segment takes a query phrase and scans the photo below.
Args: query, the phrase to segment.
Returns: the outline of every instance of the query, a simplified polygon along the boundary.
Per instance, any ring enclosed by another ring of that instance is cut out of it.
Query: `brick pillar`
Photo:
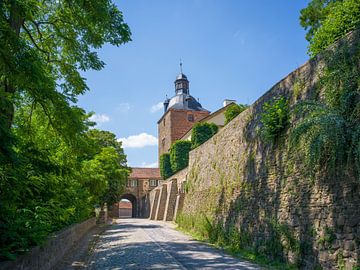
[[[159,189],[156,189],[154,190],[155,194],[153,200],[149,203],[151,204],[150,207],[150,218],[151,220],[155,220],[155,217],[158,204],[159,197],[159,193],[160,193]]]
[[[166,202],[167,196],[167,184],[163,184],[160,191],[158,203],[157,210],[155,216],[155,220],[163,220],[164,216]]]
[[[164,221],[172,221],[174,220],[174,216],[176,203],[178,189],[177,186],[177,179],[172,179],[168,187],[169,187],[169,191],[167,195],[166,207],[165,210]]]

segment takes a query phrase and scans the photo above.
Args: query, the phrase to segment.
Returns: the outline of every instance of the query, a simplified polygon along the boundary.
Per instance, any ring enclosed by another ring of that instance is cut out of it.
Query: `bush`
[[[164,179],[166,179],[170,177],[173,173],[171,166],[170,158],[170,154],[169,153],[165,153],[160,156],[160,169],[161,177]]]
[[[287,99],[283,97],[273,99],[271,102],[266,102],[263,106],[263,112],[261,116],[261,121],[263,125],[261,130],[263,136],[266,141],[274,141],[283,131],[289,124],[289,107]]]
[[[198,122],[193,126],[191,138],[192,147],[193,149],[202,144],[216,134],[218,130],[218,126],[216,124],[212,123],[202,123]]]
[[[226,109],[225,114],[225,124],[229,123],[229,122],[242,112],[248,108],[249,106],[245,104],[237,104],[233,103]]]
[[[171,166],[173,173],[175,173],[183,169],[188,166],[189,157],[189,153],[191,149],[191,145],[192,145],[190,141],[185,141],[179,140],[175,142],[171,145],[170,152],[170,158]]]

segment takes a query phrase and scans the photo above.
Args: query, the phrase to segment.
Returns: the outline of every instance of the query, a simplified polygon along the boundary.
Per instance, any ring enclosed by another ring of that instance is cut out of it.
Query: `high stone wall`
[[[317,175],[315,179],[311,178],[304,167],[303,157],[293,150],[289,151],[288,134],[276,144],[264,143],[259,136],[260,120],[264,102],[268,102],[275,97],[284,96],[289,100],[291,110],[301,101],[315,97],[320,72],[325,64],[323,60],[318,58],[309,61],[274,86],[248,109],[242,113],[204,144],[190,152],[190,158],[187,177],[187,190],[183,207],[177,221],[183,226],[201,233],[206,237],[214,238],[244,248],[255,250],[260,253],[292,263],[296,263],[300,269],[313,269],[320,267],[327,269],[355,269],[359,262],[360,248],[360,181],[351,171],[338,172],[337,176]],[[359,34],[355,32],[349,37],[351,48],[359,45]],[[292,119],[292,126],[297,119]]]

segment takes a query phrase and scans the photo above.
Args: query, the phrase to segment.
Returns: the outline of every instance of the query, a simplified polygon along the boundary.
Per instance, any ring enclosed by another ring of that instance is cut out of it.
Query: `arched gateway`
[[[121,207],[120,201],[123,199],[130,201],[132,206],[132,218],[148,218],[150,214],[149,192],[153,189],[160,185],[162,178],[161,179],[159,168],[132,168],[132,171],[129,177],[124,194],[120,198],[119,202],[113,205],[110,210],[110,215],[115,218],[119,218],[120,214],[119,207]]]

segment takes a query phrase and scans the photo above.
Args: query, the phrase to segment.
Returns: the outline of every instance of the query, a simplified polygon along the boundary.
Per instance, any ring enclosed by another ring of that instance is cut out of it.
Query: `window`
[[[165,126],[165,118],[163,121],[163,126]]]
[[[162,146],[164,149],[165,145],[165,138],[163,138],[162,141]]]
[[[136,180],[130,180],[130,186],[133,187],[137,187],[138,185],[138,181]]]
[[[194,122],[194,115],[192,114],[188,114],[188,121],[193,122]]]
[[[152,179],[150,181],[150,186],[153,187],[157,186],[158,183],[157,182],[159,181]]]

